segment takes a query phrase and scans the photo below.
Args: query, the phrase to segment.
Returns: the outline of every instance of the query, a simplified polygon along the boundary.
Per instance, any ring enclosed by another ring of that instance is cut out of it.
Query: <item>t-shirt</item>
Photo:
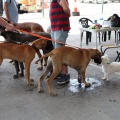
[[[8,2],[9,3],[8,8],[10,17],[10,21],[14,23],[17,23],[18,21],[18,11],[17,4],[16,0],[3,0],[3,5],[4,7],[4,2]],[[4,11],[3,12],[3,17],[7,18],[6,17]]]

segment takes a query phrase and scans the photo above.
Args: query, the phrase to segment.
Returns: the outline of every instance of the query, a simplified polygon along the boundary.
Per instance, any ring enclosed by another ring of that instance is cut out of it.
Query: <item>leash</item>
[[[33,33],[22,30],[18,29],[15,29],[21,32],[29,34],[33,36],[41,38],[54,42],[58,43],[71,47],[78,49],[80,48],[78,47],[67,44],[64,43],[57,40],[54,40],[40,35]]]

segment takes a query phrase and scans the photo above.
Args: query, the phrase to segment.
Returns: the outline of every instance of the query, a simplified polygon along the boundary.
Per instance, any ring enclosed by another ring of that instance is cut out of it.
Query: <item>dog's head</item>
[[[110,61],[107,55],[105,55],[101,57],[102,61],[102,64],[106,64],[110,63]]]
[[[11,31],[4,31],[1,33],[1,37],[2,36],[6,39],[7,39],[14,33]]]
[[[98,49],[87,49],[90,51],[91,55],[91,59],[93,59],[95,63],[100,64],[101,64],[102,60],[101,58],[102,54]]]
[[[4,37],[6,41],[13,42],[20,42],[18,38],[19,38],[20,34],[21,35],[19,31],[5,31],[1,33],[1,37],[2,35]]]

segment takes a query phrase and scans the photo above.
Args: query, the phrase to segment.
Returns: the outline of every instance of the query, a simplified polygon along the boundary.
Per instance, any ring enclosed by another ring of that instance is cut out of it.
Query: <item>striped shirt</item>
[[[51,4],[50,5],[50,15],[51,27],[52,31],[62,30],[67,31],[71,30],[70,29],[70,26],[69,15],[65,13],[63,9],[59,4],[59,1],[61,0],[52,0]]]

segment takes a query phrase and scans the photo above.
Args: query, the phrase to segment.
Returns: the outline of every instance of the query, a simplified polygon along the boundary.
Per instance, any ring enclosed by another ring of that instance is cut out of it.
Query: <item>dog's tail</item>
[[[47,57],[48,57],[52,55],[52,52],[50,52],[44,55],[36,61],[35,60],[35,64],[38,64],[38,62]]]

